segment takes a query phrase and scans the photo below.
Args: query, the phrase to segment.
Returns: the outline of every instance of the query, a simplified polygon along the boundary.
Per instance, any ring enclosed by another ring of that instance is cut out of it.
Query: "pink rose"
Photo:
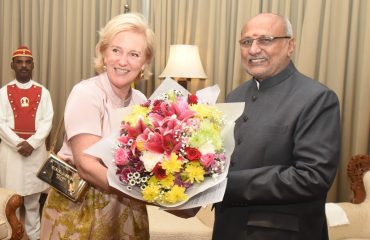
[[[207,168],[211,166],[215,161],[215,155],[212,153],[208,153],[206,154],[201,156],[200,161],[203,166]]]
[[[114,156],[116,164],[119,166],[123,166],[127,164],[129,161],[129,157],[128,153],[125,149],[121,148],[117,149]]]

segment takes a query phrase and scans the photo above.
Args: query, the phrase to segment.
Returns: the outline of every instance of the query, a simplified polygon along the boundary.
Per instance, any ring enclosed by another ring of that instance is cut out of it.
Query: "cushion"
[[[8,237],[8,227],[6,223],[3,219],[0,219],[0,239],[4,239]]]
[[[12,233],[11,228],[9,224],[6,219],[5,211],[6,205],[15,192],[11,190],[2,188],[0,188],[0,239],[9,239]]]

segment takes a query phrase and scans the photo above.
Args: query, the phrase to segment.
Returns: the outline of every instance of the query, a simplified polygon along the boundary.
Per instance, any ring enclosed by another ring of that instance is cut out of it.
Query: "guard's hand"
[[[18,151],[18,153],[25,157],[27,157],[31,155],[34,150],[34,148],[26,141],[24,141],[22,142],[17,145]]]

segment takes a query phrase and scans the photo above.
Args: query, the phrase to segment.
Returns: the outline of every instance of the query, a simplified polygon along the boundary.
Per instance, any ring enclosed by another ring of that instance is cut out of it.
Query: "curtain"
[[[32,50],[35,64],[33,72],[33,79],[49,89],[52,99],[55,114],[53,123],[53,127],[50,138],[53,138],[56,127],[63,115],[65,103],[71,89],[77,82],[95,75],[93,64],[95,53],[95,46],[99,38],[98,31],[113,17],[124,12],[124,6],[129,2],[120,0],[1,0],[0,5],[0,31],[3,36],[0,40],[0,56],[1,60],[0,77],[2,86],[14,79],[14,73],[10,67],[12,52],[21,45],[26,45]],[[140,8],[141,4],[134,0],[131,9]]]
[[[261,12],[271,12],[285,15],[291,20],[296,41],[296,47],[293,60],[300,71],[326,85],[337,93],[341,103],[342,141],[341,160],[337,178],[328,197],[328,201],[348,201],[351,195],[345,168],[352,155],[369,153],[370,119],[370,69],[368,65],[370,58],[370,15],[365,13],[370,12],[370,2],[358,0],[238,0],[116,0],[1,0],[0,5],[0,31],[3,36],[0,40],[0,53],[1,65],[0,69],[1,85],[5,84],[14,78],[10,65],[12,51],[22,44],[29,46],[33,52],[35,64],[33,79],[41,83],[50,90],[55,112],[53,133],[63,113],[66,99],[73,85],[82,79],[88,78],[94,75],[93,62],[99,29],[110,19],[116,15],[124,12],[124,6],[128,5],[131,12],[141,12],[146,16],[156,35],[155,55],[152,67],[153,78],[135,86],[149,96],[161,81],[158,77],[165,67],[168,57],[170,44],[194,44],[198,46],[202,63],[208,78],[191,85],[195,89],[210,85],[219,84],[221,91],[218,101],[223,102],[228,92],[250,78],[244,71],[240,63],[240,51],[238,42],[241,29],[246,20]]]

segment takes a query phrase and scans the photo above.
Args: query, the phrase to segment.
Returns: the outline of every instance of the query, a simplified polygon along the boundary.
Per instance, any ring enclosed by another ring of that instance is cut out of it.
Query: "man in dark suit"
[[[321,240],[328,239],[327,226],[325,214],[325,204],[327,193],[335,177],[339,159],[340,145],[340,117],[338,100],[335,93],[320,83],[301,74],[292,63],[291,58],[295,45],[291,24],[285,17],[268,13],[256,15],[243,26],[240,41],[242,64],[245,69],[253,78],[232,91],[227,98],[227,102],[246,102],[245,109],[235,126],[235,148],[231,158],[227,187],[223,201],[215,205],[215,222],[213,236],[214,240],[232,239],[263,240]]]

